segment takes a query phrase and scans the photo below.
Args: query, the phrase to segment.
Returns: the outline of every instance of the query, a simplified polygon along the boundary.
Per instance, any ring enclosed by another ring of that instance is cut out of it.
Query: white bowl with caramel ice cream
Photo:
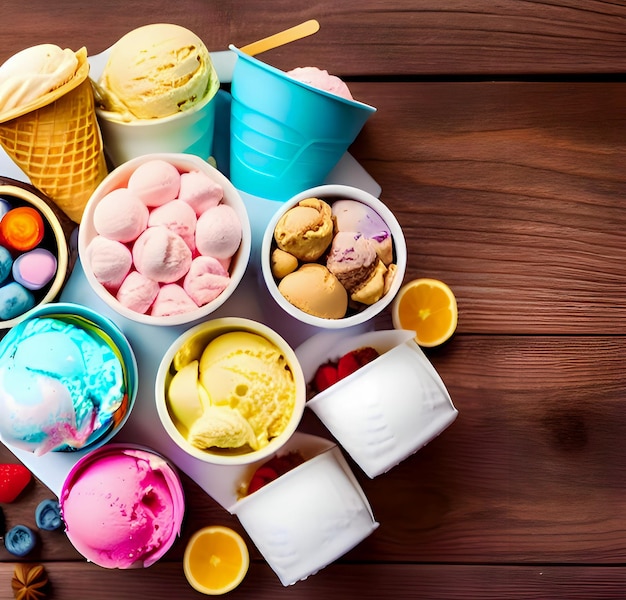
[[[268,224],[262,243],[261,262],[263,278],[272,297],[283,310],[303,323],[327,329],[346,328],[366,322],[387,307],[401,286],[406,267],[406,244],[402,230],[396,218],[381,200],[365,191],[347,185],[324,185],[304,191],[281,206]]]

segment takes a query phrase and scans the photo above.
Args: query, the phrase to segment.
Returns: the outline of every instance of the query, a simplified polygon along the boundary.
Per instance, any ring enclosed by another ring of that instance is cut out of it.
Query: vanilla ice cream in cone
[[[0,66],[0,143],[6,152],[28,177],[34,186],[52,199],[57,206],[74,222],[79,223],[88,199],[107,173],[102,140],[95,112],[93,92],[89,78],[89,66],[86,49],[82,48],[76,52],[49,44],[42,44],[19,52]]]

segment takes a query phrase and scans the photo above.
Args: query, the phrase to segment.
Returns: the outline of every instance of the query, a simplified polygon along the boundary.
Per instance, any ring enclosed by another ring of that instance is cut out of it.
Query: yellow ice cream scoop
[[[119,114],[121,120],[163,118],[188,109],[200,102],[209,94],[215,94],[219,86],[218,77],[213,67],[209,52],[202,40],[191,31],[178,25],[163,23],[156,23],[132,30],[115,43],[98,84],[101,94],[100,101],[106,104],[103,109]]]
[[[264,447],[273,438],[279,435],[287,426],[295,405],[296,388],[293,373],[286,358],[279,348],[263,336],[245,331],[233,331],[221,335],[211,341],[201,355],[199,367],[201,385],[207,391],[212,406],[225,407],[235,410],[249,423],[256,437],[258,448]]]

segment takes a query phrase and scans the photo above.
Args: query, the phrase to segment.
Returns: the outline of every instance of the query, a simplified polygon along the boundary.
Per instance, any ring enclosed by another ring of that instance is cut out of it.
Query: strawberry
[[[313,384],[318,393],[323,391],[338,381],[337,367],[331,363],[327,363],[320,366],[315,373]]]
[[[304,458],[297,452],[291,452],[282,456],[275,456],[259,467],[255,472],[248,487],[247,494],[251,494],[304,462]]]
[[[265,485],[278,478],[278,474],[275,470],[268,466],[260,466],[254,474],[249,484],[247,492],[248,495],[256,491]]]
[[[338,378],[342,379],[353,373],[366,364],[378,358],[379,354],[373,347],[363,347],[346,354],[339,359],[337,367]]]
[[[0,464],[0,503],[10,503],[14,501],[29,483],[32,477],[31,473],[27,468],[20,464]]]

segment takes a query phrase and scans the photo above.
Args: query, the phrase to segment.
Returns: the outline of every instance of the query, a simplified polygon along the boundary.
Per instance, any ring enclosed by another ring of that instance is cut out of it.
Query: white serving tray
[[[96,310],[109,317],[120,327],[129,340],[136,356],[139,369],[139,384],[136,402],[129,419],[113,441],[145,445],[164,455],[191,478],[208,494],[227,510],[232,509],[235,490],[244,474],[242,469],[207,464],[186,454],[169,439],[159,420],[154,399],[154,384],[161,357],[172,342],[185,330],[197,324],[193,322],[183,326],[157,327],[137,323],[115,313],[98,298],[87,283],[81,264],[78,260],[59,300],[82,304]],[[260,272],[259,251],[265,226],[281,203],[259,198],[241,192],[248,209],[252,226],[252,250],[249,267],[239,287],[230,299],[212,315],[216,318],[227,316],[240,316],[263,322],[283,336],[294,349],[311,336],[320,332],[319,328],[301,324],[279,308],[265,288]],[[50,453],[41,457],[7,446],[52,492],[58,495],[66,475],[84,452],[64,453]],[[334,170],[329,175],[325,183],[336,183],[358,187],[378,197],[382,189],[350,154],[346,153]],[[220,104],[217,111],[222,111],[222,117],[216,119],[215,152],[218,168],[227,173],[227,145],[228,127],[229,93],[220,90]],[[236,56],[230,50],[211,53],[221,83],[230,82]],[[0,147],[0,175],[28,183],[28,179]],[[96,77],[103,66],[109,51],[90,58],[92,76]],[[360,332],[369,329],[369,324],[356,328]],[[246,474],[256,465],[247,465]]]

